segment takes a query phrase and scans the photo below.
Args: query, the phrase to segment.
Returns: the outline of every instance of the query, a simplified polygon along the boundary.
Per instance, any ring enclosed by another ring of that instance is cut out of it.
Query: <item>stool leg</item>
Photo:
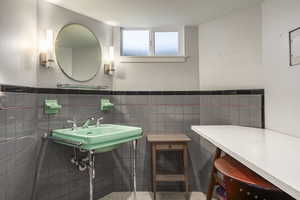
[[[219,158],[221,154],[221,150],[218,148],[217,147],[213,160],[213,165],[211,173],[210,181],[208,190],[207,195],[207,200],[211,200],[212,198],[214,187],[216,185],[216,181],[215,180],[214,175],[216,172],[217,171],[214,165],[215,160]]]
[[[156,145],[154,144],[152,144],[152,178],[153,192],[153,196],[154,200],[156,200]]]

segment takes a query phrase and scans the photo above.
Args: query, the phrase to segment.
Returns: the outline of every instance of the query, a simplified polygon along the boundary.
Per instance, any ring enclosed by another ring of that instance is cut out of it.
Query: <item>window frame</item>
[[[153,56],[159,56],[161,55],[156,55],[156,41],[155,34],[158,33],[169,33],[167,32],[174,33],[178,33],[178,37],[177,46],[178,54],[176,55],[166,55],[169,56],[178,56],[182,55],[181,50],[181,42],[180,35],[181,35],[179,31],[153,31],[152,33],[153,43],[152,41],[153,47],[152,46]]]
[[[185,58],[185,49],[184,32],[184,28],[171,28],[165,27],[167,28],[121,28],[120,31],[120,57],[125,59],[123,60],[127,60],[127,58],[138,58],[139,60],[142,58],[152,58],[150,57],[157,58]],[[123,56],[123,31],[126,30],[132,30],[132,31],[136,30],[136,31],[140,30],[149,31],[149,43],[148,56]],[[177,32],[178,34],[178,55],[163,56],[159,56],[155,55],[155,33],[157,32]]]
[[[183,37],[184,31],[178,28],[154,28],[156,29],[151,29],[152,43],[152,54],[153,56],[162,57],[169,57],[184,56],[184,53],[183,48],[184,44]],[[155,33],[159,32],[177,32],[178,34],[178,45],[177,43],[178,51],[178,55],[161,56],[155,55]]]
[[[123,57],[132,57],[130,56],[124,56],[123,53],[123,32],[124,30],[129,31],[149,31],[149,43],[148,56],[152,55],[150,54],[151,44],[151,31],[149,29],[139,28],[121,28],[120,31],[121,32],[120,35],[120,56]],[[138,57],[145,57],[143,56],[135,56]]]

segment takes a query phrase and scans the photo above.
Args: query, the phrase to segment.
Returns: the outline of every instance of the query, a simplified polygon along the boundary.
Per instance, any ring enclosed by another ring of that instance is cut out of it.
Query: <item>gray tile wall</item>
[[[208,176],[211,165],[211,159],[214,147],[191,131],[189,126],[200,124],[231,124],[247,126],[261,127],[261,96],[257,95],[209,96],[186,95],[181,96],[175,95],[166,96],[158,95],[148,96],[144,95],[136,96],[132,95],[108,96],[117,105],[113,111],[105,113],[99,111],[99,103],[101,96],[97,95],[55,95],[11,93],[2,93],[0,97],[0,147],[0,200],[30,200],[37,158],[41,144],[41,135],[50,129],[68,127],[67,120],[75,117],[78,122],[84,122],[89,116],[105,117],[105,123],[113,123],[137,126],[143,127],[146,135],[152,132],[163,134],[173,132],[183,132],[193,139],[189,146],[191,186],[193,190],[205,191],[207,187]],[[69,161],[72,155],[72,149],[53,143],[49,143],[46,149],[46,153],[41,172],[41,177],[38,187],[37,200],[79,200],[88,198],[88,179],[87,172],[78,172]],[[127,191],[132,190],[133,181],[132,176],[132,154],[133,150],[131,144],[126,144],[111,153],[98,154],[96,158],[96,187],[95,192],[97,199],[113,191]],[[151,190],[150,173],[149,147],[144,136],[138,143],[137,180],[138,191]],[[62,110],[58,115],[48,116],[43,113],[43,103],[45,99],[58,99],[63,106]],[[172,170],[177,164],[165,154],[160,157],[160,163]],[[180,185],[165,184],[160,187],[164,190],[181,190]]]
[[[1,93],[0,100],[1,105],[0,116],[0,200],[30,199],[32,185],[33,183],[36,155],[36,145],[37,140],[35,128],[36,126],[36,95],[6,93],[5,95]]]
[[[41,179],[38,185],[38,191],[37,200],[47,200],[68,199],[77,200],[88,199],[89,195],[89,186],[88,171],[80,172],[71,164],[70,160],[73,154],[73,149],[68,147],[53,143],[49,143],[46,152],[41,173]],[[105,96],[96,95],[52,95],[40,94],[37,96],[38,100],[38,127],[37,134],[40,135],[48,130],[66,127],[70,127],[70,124],[66,124],[67,120],[75,120],[79,126],[89,118],[93,117],[97,118],[104,117],[104,123],[111,123],[112,119],[112,113],[104,113],[100,111],[100,99]],[[112,153],[105,153],[96,155],[96,178],[95,182],[96,186],[95,193],[95,197],[98,199],[103,196],[112,192],[112,172],[111,167],[113,164]],[[45,99],[57,99],[62,106],[61,112],[57,115],[53,115],[49,116],[44,114],[43,105]],[[108,95],[104,98],[110,98]]]
[[[212,163],[211,159],[215,149],[213,145],[210,144],[191,131],[191,125],[238,125],[254,127],[262,127],[261,110],[261,95],[175,95],[166,96],[158,95],[148,96],[122,95],[111,97],[116,105],[113,115],[113,122],[119,124],[123,124],[143,127],[145,136],[152,133],[164,134],[173,133],[182,133],[186,134],[193,139],[189,145],[190,167],[190,181],[191,189],[195,191],[206,191],[208,186],[208,178]],[[132,180],[128,180],[128,174],[132,166],[131,158],[128,156],[132,150],[132,145],[126,144],[114,152],[114,158],[120,165],[115,165],[114,174],[114,191],[127,190],[132,189]],[[151,190],[150,148],[146,141],[146,137],[140,140],[138,145],[137,178],[137,184],[138,190],[143,191]],[[162,155],[160,161],[162,165],[171,170],[176,166],[176,159],[168,159],[167,155]],[[180,190],[183,188],[176,184],[161,184],[160,190]]]
[[[106,124],[112,121],[112,113],[102,113],[99,108],[101,95],[55,95],[33,94],[7,93],[2,93],[0,99],[2,109],[0,111],[0,200],[14,200],[18,199],[27,200],[31,200],[31,194],[34,180],[34,176],[37,163],[37,157],[40,151],[42,134],[52,129],[71,126],[65,122],[74,117],[79,124],[83,122],[88,118],[92,116],[98,117],[103,116]],[[80,172],[69,162],[72,155],[72,149],[53,143],[47,145],[45,157],[40,175],[41,177],[38,187],[37,200],[64,200],[68,199],[77,200],[88,199],[88,176],[87,172]],[[97,199],[105,195],[112,192],[112,170],[113,162],[111,153],[104,153],[96,156],[96,184],[95,195]],[[45,115],[43,109],[43,103],[45,99],[57,99],[63,107],[60,113],[54,116]]]

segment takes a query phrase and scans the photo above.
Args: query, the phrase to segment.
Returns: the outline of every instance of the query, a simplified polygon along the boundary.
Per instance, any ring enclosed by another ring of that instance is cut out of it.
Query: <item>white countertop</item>
[[[194,131],[237,160],[246,166],[296,199],[300,199],[300,151],[300,138],[295,137],[268,130],[236,126],[192,126],[192,130]]]

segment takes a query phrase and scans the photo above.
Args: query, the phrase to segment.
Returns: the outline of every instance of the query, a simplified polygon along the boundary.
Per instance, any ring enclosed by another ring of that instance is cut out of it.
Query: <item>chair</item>
[[[207,197],[207,200],[211,200],[214,187],[218,185],[224,188],[226,192],[226,199],[229,200],[292,200],[293,198],[288,195],[246,167],[239,162],[235,160],[231,157],[227,155],[217,158],[214,163],[214,169],[212,175],[212,180]]]

